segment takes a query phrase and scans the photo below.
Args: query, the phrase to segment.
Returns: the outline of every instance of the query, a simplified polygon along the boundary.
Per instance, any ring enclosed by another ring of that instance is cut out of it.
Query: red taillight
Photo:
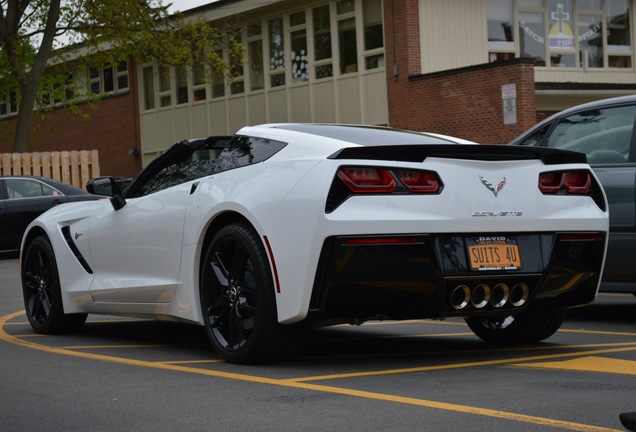
[[[397,183],[391,175],[388,170],[382,168],[366,167],[347,167],[339,169],[338,176],[354,193],[390,193],[394,191]]]
[[[564,234],[560,236],[560,241],[599,241],[604,239],[600,234],[596,233],[578,233],[576,234]]]
[[[539,174],[539,188],[542,193],[546,194],[557,193],[561,189],[563,182],[563,172],[548,172]]]
[[[439,188],[439,183],[434,173],[422,171],[401,169],[394,171],[400,180],[411,192],[418,193],[433,193],[437,192]]]
[[[411,169],[391,169],[387,168],[358,166],[354,167],[341,167],[337,173],[337,177],[346,184],[349,189],[355,193],[391,193],[396,192],[405,193],[404,186],[410,193],[438,193],[441,187],[441,185],[435,173],[431,172]],[[398,187],[397,177],[402,186]]]
[[[566,171],[544,172],[539,175],[539,182],[538,186],[542,193],[547,194],[555,194],[564,189],[566,193],[573,194],[584,194],[588,193],[592,184],[592,178],[590,172],[585,170],[575,170],[571,171]]]
[[[370,237],[368,238],[351,238],[345,239],[344,243],[348,245],[375,245],[400,244],[412,244],[417,243],[417,238],[413,237]]]
[[[592,181],[590,173],[586,171],[570,171],[565,174],[565,187],[568,193],[579,194],[584,194],[588,192],[590,188]]]

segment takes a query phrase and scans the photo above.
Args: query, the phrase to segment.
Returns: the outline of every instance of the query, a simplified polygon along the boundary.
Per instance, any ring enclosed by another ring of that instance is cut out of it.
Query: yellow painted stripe
[[[67,355],[122,364],[153,368],[157,369],[190,373],[214,377],[231,379],[322,392],[411,405],[423,407],[491,417],[553,427],[558,429],[591,432],[617,431],[612,429],[520,414],[442,402],[432,401],[386,394],[335,387],[268,378],[249,375],[185,367],[173,364],[157,363],[70,351],[64,349],[47,347],[16,339],[2,331],[0,333],[0,339],[26,347],[57,354]]]
[[[618,430],[583,424],[502,411],[435,401],[337,387],[306,383],[299,380],[278,379],[213,370],[208,370],[182,366],[176,364],[160,363],[114,357],[45,346],[26,341],[8,334],[4,330],[4,324],[11,319],[20,315],[25,312],[17,312],[0,318],[0,340],[27,348],[34,349],[50,353],[72,356],[93,360],[97,360],[120,364],[195,374],[219,378],[224,378],[285,387],[322,392],[410,405],[503,419],[551,427],[562,430],[569,430],[587,432],[617,432]],[[403,370],[419,371],[427,368],[412,368]],[[636,348],[624,348],[620,350],[636,349]],[[485,364],[490,362],[479,362]]]
[[[532,368],[570,370],[575,371],[598,372],[631,375],[636,375],[636,361],[623,360],[604,357],[590,356],[559,362],[552,362],[530,363],[513,364],[512,366],[516,366]]]
[[[584,330],[562,329],[560,329],[559,332],[568,333],[592,334],[603,335],[612,335],[623,336],[636,337],[636,333],[632,332],[626,332],[606,331]]]
[[[522,357],[513,359],[508,358],[475,362],[448,364],[429,366],[406,368],[359,372],[336,374],[307,377],[292,379],[294,381],[301,382],[359,377],[386,375],[430,371],[454,369],[498,365],[529,361],[539,361],[548,359],[569,357],[592,354],[599,354],[614,353],[630,351],[636,351],[636,344],[630,344],[629,347],[593,350],[589,351],[576,351],[565,353]]]
[[[112,349],[145,348],[161,348],[168,347],[191,346],[195,344],[126,344],[124,345],[87,345],[65,346],[60,348],[71,350],[82,350],[105,349]]]

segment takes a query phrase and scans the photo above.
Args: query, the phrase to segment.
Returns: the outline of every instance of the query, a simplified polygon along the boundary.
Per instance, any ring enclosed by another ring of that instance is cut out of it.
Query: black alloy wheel
[[[202,264],[200,291],[201,305],[206,331],[211,342],[220,357],[230,362],[247,364],[271,361],[290,355],[300,343],[301,330],[295,325],[282,325],[278,324],[273,280],[268,259],[261,239],[250,225],[243,223],[234,223],[221,228],[207,245]]]
[[[32,327],[37,333],[50,334],[72,332],[81,329],[88,314],[65,314],[63,308],[57,263],[50,243],[46,237],[41,236],[34,239],[29,245],[23,258],[22,269],[22,280],[23,292],[26,314]]]
[[[469,327],[478,337],[487,342],[495,344],[522,344],[539,342],[552,336],[562,325],[567,315],[568,308],[548,309],[536,303],[529,306],[521,312],[515,315],[495,317],[470,317],[465,320]]]

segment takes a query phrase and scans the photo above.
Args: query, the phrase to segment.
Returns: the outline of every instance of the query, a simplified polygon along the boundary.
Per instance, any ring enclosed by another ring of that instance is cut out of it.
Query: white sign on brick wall
[[[501,92],[502,97],[503,113],[503,119],[504,125],[517,124],[516,92],[516,84],[506,84],[502,85]]]

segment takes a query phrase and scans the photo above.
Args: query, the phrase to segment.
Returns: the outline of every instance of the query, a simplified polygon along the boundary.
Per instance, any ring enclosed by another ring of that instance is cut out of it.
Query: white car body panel
[[[51,240],[60,271],[64,311],[68,313],[106,313],[203,323],[199,297],[199,275],[204,238],[209,226],[218,216],[228,212],[240,214],[269,245],[273,280],[277,280],[276,302],[279,323],[292,324],[307,317],[322,247],[330,236],[428,233],[499,233],[577,231],[608,232],[608,216],[588,195],[544,196],[537,187],[537,173],[543,170],[588,169],[586,164],[552,165],[547,169],[541,160],[484,161],[430,157],[420,163],[379,160],[344,160],[327,158],[344,147],[356,147],[353,143],[271,127],[245,127],[239,134],[293,143],[263,162],[197,179],[145,196],[128,199],[125,207],[116,211],[107,200],[65,205],[47,212],[32,223],[28,230],[41,229]],[[336,171],[341,165],[390,166],[436,171],[443,181],[443,192],[438,195],[358,195],[348,198],[333,212],[325,213],[325,202]],[[71,235],[94,274],[87,273],[63,240],[59,230],[68,225],[72,226]],[[496,195],[481,183],[480,176],[495,184],[505,178],[507,183]]]

